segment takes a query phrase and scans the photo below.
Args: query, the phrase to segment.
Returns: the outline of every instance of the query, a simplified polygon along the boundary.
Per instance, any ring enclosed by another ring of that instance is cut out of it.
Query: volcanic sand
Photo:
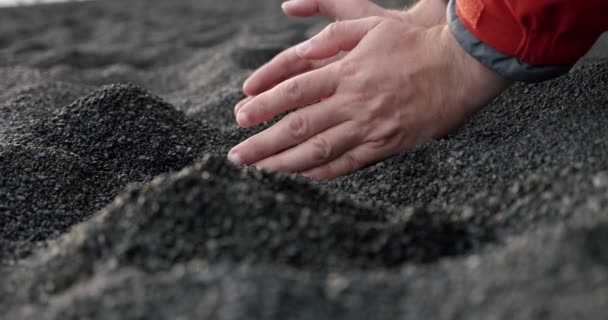
[[[233,107],[243,96],[239,87],[250,72],[282,50],[302,40],[327,22],[319,19],[291,20],[282,16],[277,1],[111,1],[0,9],[0,298],[0,313],[8,319],[166,319],[488,319],[571,318],[603,319],[608,310],[608,214],[608,63],[597,52],[562,78],[539,84],[517,84],[492,102],[456,133],[350,175],[330,182],[317,182],[293,175],[280,175],[228,163],[224,157],[230,147],[271,124],[241,130],[234,124]]]

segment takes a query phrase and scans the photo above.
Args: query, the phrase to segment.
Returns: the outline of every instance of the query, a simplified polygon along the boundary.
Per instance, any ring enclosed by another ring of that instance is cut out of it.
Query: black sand
[[[318,27],[321,20],[299,21],[282,18],[276,1],[111,1],[41,6],[30,9],[0,9],[0,290],[0,314],[3,319],[425,319],[604,319],[608,311],[608,218],[608,64],[600,50],[566,76],[544,84],[514,86],[453,135],[336,181],[321,183],[234,166],[225,161],[225,151],[260,128],[244,130],[235,127],[231,108],[241,98],[240,85],[250,71]]]

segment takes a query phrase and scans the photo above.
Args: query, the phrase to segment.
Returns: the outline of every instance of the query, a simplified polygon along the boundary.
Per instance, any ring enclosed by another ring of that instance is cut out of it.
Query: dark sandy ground
[[[319,28],[323,20],[289,20],[281,16],[277,1],[109,1],[0,10],[0,319],[558,319],[605,319],[608,311],[608,66],[604,47],[599,48],[568,75],[543,84],[514,86],[453,135],[336,181],[321,183],[234,166],[224,161],[228,148],[261,128],[238,130],[233,122],[232,107],[242,97],[239,86],[251,70]]]

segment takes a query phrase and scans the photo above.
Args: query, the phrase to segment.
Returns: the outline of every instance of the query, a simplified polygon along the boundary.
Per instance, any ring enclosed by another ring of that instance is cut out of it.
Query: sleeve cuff
[[[447,9],[447,18],[450,29],[460,46],[473,57],[488,68],[507,79],[515,81],[532,82],[540,82],[554,78],[566,73],[572,68],[572,65],[532,65],[520,60],[514,56],[507,55],[499,51],[484,43],[468,30],[461,21],[456,11],[456,0],[450,0]]]

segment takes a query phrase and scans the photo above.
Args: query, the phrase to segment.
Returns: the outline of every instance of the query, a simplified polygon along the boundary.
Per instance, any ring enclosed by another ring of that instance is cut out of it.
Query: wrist
[[[481,107],[496,97],[515,82],[502,76],[478,61],[465,50],[461,46],[448,26],[446,25],[441,27],[439,43],[440,42],[443,49],[445,61],[450,61],[456,68],[455,72],[452,74],[460,84],[465,86],[462,91],[466,96],[461,97],[470,104],[476,107]],[[471,96],[470,92],[477,92]]]

